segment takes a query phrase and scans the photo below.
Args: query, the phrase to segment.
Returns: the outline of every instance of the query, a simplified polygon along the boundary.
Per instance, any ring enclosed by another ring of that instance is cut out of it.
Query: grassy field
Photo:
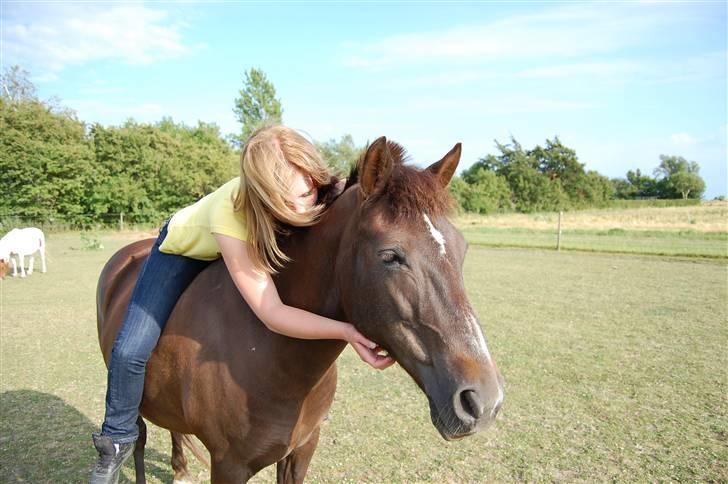
[[[692,207],[646,208],[588,210],[563,213],[562,220],[561,250],[570,250],[694,257],[728,258],[728,202],[711,202]],[[558,213],[514,214],[483,216],[464,214],[454,221],[471,244],[494,247],[555,248],[557,243]]]
[[[728,384],[727,265],[722,258],[675,258],[587,252],[482,247],[472,245],[466,262],[465,279],[469,294],[506,381],[506,402],[495,426],[486,432],[452,444],[443,441],[429,421],[426,399],[399,367],[378,373],[363,365],[348,348],[340,359],[339,389],[308,476],[309,482],[662,481],[728,481]],[[0,482],[84,482],[95,456],[90,437],[101,422],[106,374],[96,341],[94,294],[97,276],[110,254],[140,234],[100,234],[101,250],[82,250],[90,241],[75,233],[49,235],[49,273],[0,281]],[[172,482],[168,433],[150,425],[147,468],[149,482]],[[207,470],[195,462],[191,468],[200,482],[208,480]],[[256,483],[276,480],[271,467],[255,478]],[[696,252],[702,249],[688,237],[684,242]],[[127,481],[134,476],[130,465],[124,470]]]

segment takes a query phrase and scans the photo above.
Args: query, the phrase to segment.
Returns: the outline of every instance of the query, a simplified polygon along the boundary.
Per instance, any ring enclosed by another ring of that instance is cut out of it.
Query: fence
[[[119,231],[141,229],[147,229],[159,226],[167,216],[151,216],[147,214],[131,214],[123,213],[89,214],[75,214],[71,216],[56,215],[47,217],[35,217],[17,216],[10,214],[0,215],[0,233],[4,233],[16,227],[27,227],[31,226],[40,228],[45,232],[59,232],[73,230],[89,230],[114,229]]]

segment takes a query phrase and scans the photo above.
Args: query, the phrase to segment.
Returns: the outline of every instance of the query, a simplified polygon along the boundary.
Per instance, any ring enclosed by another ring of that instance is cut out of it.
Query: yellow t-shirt
[[[223,185],[215,191],[207,195],[195,203],[182,209],[173,215],[167,227],[168,233],[160,247],[160,252],[181,255],[200,260],[213,260],[220,257],[219,247],[212,233],[221,234],[245,241],[247,234],[246,225],[243,215],[233,210],[233,202],[239,188],[240,178],[236,177]]]

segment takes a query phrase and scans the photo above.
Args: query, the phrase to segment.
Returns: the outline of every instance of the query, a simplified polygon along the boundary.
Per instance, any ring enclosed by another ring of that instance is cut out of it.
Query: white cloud
[[[695,81],[700,79],[725,78],[726,60],[726,52],[712,52],[681,59],[631,61],[618,59],[608,62],[582,62],[566,64],[556,64],[523,70],[516,76],[527,78],[571,78],[588,79],[592,81],[658,83]]]
[[[684,132],[672,134],[670,138],[672,143],[676,145],[684,146],[689,145],[693,145],[699,142],[698,140],[688,133]]]
[[[395,35],[367,44],[359,45],[349,42],[341,46],[350,53],[344,62],[352,66],[374,68],[421,62],[467,62],[490,61],[497,59],[558,57],[573,58],[583,56],[610,53],[639,42],[675,21],[661,10],[648,5],[622,4],[601,5],[597,4],[557,7],[537,14],[516,16],[490,22],[456,27],[446,30]]]
[[[638,72],[642,72],[646,69],[643,63],[623,61],[617,61],[613,62],[594,62],[552,65],[545,66],[526,69],[517,74],[518,77],[531,78],[593,77],[602,78],[630,75]]]
[[[411,98],[402,109],[408,113],[427,112],[457,112],[464,109],[475,110],[481,115],[501,115],[523,113],[536,113],[596,109],[600,107],[598,104],[590,102],[582,102],[558,99],[539,98],[526,96],[517,97],[487,98]]]
[[[107,59],[118,60],[133,64],[144,64],[185,55],[194,48],[184,43],[181,35],[182,25],[174,22],[164,10],[147,7],[139,3],[105,4],[98,5],[81,3],[67,4],[44,3],[40,4],[10,4],[6,9],[3,37],[3,55],[7,64],[17,63],[42,72],[41,78],[49,76],[69,66]]]

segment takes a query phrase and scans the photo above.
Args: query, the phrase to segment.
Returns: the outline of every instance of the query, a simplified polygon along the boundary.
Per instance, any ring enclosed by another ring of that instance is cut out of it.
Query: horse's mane
[[[411,219],[425,213],[432,217],[449,214],[452,209],[453,200],[447,189],[443,189],[440,183],[432,173],[427,170],[418,168],[410,164],[410,158],[405,149],[397,143],[392,141],[387,141],[387,147],[393,162],[393,168],[391,176],[383,191],[376,197],[386,200],[387,212],[394,222],[400,219]],[[344,189],[342,193],[359,182],[359,168],[366,153],[365,148],[357,163],[352,167]]]

